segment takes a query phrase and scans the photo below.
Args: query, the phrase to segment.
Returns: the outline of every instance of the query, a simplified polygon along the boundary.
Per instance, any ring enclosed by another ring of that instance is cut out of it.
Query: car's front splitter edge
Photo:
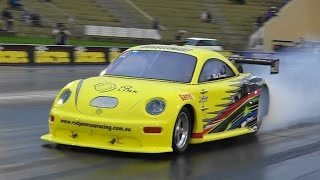
[[[108,150],[125,152],[140,153],[158,153],[173,152],[172,147],[144,147],[134,148],[117,146],[116,144],[107,146],[100,146],[92,144],[83,143],[79,142],[74,142],[60,138],[56,137],[54,137],[50,134],[46,134],[42,136],[41,135],[41,140],[42,140],[55,143],[60,144],[75,146],[92,148]]]

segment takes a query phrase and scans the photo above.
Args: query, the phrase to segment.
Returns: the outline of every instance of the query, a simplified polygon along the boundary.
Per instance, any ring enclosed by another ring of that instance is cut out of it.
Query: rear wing
[[[267,59],[253,58],[235,57],[229,57],[228,59],[233,62],[237,64],[248,64],[265,65],[269,65],[271,66],[271,70],[270,73],[273,74],[278,74],[279,72],[279,59]]]

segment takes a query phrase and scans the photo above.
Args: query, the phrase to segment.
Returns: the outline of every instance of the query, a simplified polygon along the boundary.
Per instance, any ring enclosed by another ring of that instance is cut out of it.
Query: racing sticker
[[[37,46],[35,47],[34,56],[34,62],[37,63],[51,63],[55,64],[64,63],[70,63],[71,61],[71,55],[72,47],[70,46],[44,46],[40,45],[42,46]]]
[[[95,89],[96,90],[102,93],[103,92],[108,92],[113,90],[117,88],[115,84],[107,82],[102,82],[104,83],[101,83],[94,85]]]
[[[1,45],[0,48],[0,64],[17,64],[19,63],[26,64],[30,62],[30,52],[31,46],[23,45]]]
[[[113,145],[114,144],[123,144],[122,139],[123,138],[115,137],[113,138],[108,142]]]
[[[163,46],[152,46],[149,45],[145,46],[141,46],[140,49],[148,49],[159,50],[163,50],[176,51],[183,52],[187,52],[191,50],[192,50],[192,49],[184,47],[179,47]]]
[[[105,48],[101,47],[85,47],[79,46],[74,48],[74,62],[77,63],[105,63],[106,61],[106,55]]]
[[[67,124],[69,125],[81,127],[85,127],[97,129],[103,129],[109,131],[123,131],[130,132],[131,130],[131,128],[127,127],[113,126],[104,124],[100,124],[88,123],[79,121],[65,120],[61,119],[63,120],[59,121],[63,124]]]
[[[182,101],[183,100],[184,101],[189,100],[193,100],[193,96],[189,93],[187,94],[179,94],[179,95]]]
[[[129,85],[124,85],[126,86],[121,86],[118,90],[118,91],[132,93],[137,93],[138,91],[133,88],[133,87]]]
[[[0,51],[0,63],[27,63],[29,62],[28,53],[29,52],[23,51]]]

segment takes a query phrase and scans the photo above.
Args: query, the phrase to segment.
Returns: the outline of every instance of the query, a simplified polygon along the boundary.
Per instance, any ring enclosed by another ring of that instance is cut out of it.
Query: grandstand
[[[156,1],[144,0],[125,0],[121,1],[113,0],[79,0],[75,1],[57,0],[52,0],[52,3],[47,3],[37,0],[22,1],[27,10],[37,12],[41,15],[43,23],[43,27],[31,27],[23,24],[19,19],[21,15],[22,11],[12,11],[15,18],[15,30],[19,36],[50,36],[52,28],[58,22],[67,23],[73,35],[79,36],[83,36],[83,25],[98,25],[103,26],[126,27],[151,28],[151,18],[157,18],[162,28],[160,32],[163,38],[163,42],[172,43],[177,30],[183,30],[187,31],[186,37],[194,36],[199,37],[215,38],[220,40],[226,48],[239,49],[245,45],[249,36],[252,32],[252,25],[256,18],[267,11],[270,6],[278,5],[279,0],[250,0],[244,5],[235,4],[229,0],[186,0],[182,1],[176,0],[160,0]],[[209,11],[212,15],[213,19],[213,23],[204,23],[200,21],[200,15],[203,10]],[[6,1],[0,1],[1,7],[6,7]],[[129,1],[139,7],[140,11],[127,2]]]

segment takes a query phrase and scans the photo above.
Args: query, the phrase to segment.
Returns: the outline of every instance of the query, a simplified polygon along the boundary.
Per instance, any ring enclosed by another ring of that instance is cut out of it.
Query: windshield
[[[141,78],[165,80],[171,81],[184,82],[186,83],[191,81],[193,73],[195,68],[196,62],[196,58],[190,55],[178,53],[162,51],[129,51],[125,52],[121,55],[107,67],[104,74],[107,75],[125,76]]]

